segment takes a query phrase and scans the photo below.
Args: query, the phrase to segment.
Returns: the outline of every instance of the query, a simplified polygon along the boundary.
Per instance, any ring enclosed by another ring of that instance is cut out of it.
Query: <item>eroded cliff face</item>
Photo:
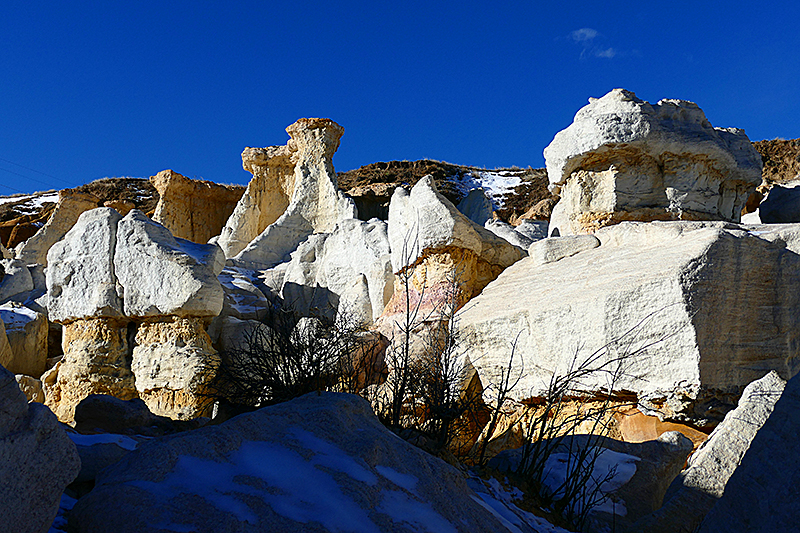
[[[616,89],[599,99],[594,99],[577,113],[572,124],[557,134],[551,144],[544,150],[551,190],[561,197],[551,216],[551,231],[561,235],[592,232],[602,227],[623,221],[684,220],[718,220],[738,222],[743,208],[750,194],[761,182],[761,158],[743,131],[733,128],[713,128],[697,104],[681,100],[662,100],[653,105],[639,99],[630,91]]]
[[[159,200],[152,217],[153,220],[163,225],[176,237],[199,243],[206,243],[213,237],[219,235],[221,231],[245,190],[243,186],[229,185],[221,185],[208,181],[191,179],[171,170],[164,170],[151,177],[150,181],[159,193]]]

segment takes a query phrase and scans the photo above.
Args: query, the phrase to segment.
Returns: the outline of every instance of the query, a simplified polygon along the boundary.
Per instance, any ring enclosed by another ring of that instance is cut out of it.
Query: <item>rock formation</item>
[[[0,354],[0,364],[14,374],[22,374],[36,378],[39,378],[46,369],[48,334],[49,329],[47,318],[42,314],[31,310],[18,303],[0,305],[0,319],[5,325],[5,330],[11,350],[12,356],[8,360]]]
[[[709,462],[712,472],[725,480],[724,474],[729,474],[724,491],[699,528],[700,533],[712,533],[742,530],[757,532],[790,531],[797,527],[798,504],[800,493],[797,482],[800,477],[797,461],[798,451],[798,407],[800,403],[800,379],[796,376],[788,381],[783,388],[773,374],[764,377],[755,390],[749,391],[747,413],[741,413],[737,421],[732,418],[726,440],[730,442],[727,450],[721,448],[718,454],[728,469],[723,471]],[[730,474],[731,466],[737,468]]]
[[[268,531],[391,531],[401,529],[444,532],[493,532],[505,530],[504,521],[468,487],[461,472],[396,437],[379,423],[365,400],[354,396],[325,393],[309,395],[237,417],[220,425],[146,443],[100,473],[94,489],[78,501],[68,519],[75,532],[122,533],[152,529],[154,524],[170,524],[170,529],[205,530],[212,524],[215,531],[263,532]],[[528,533],[535,530],[501,507],[521,531]]]
[[[39,533],[48,530],[56,515],[61,496],[68,483],[72,482],[80,470],[80,461],[75,447],[48,408],[38,403],[29,403],[17,384],[14,375],[0,366],[0,479],[4,480],[0,486],[0,513],[3,531],[19,533]]]
[[[176,237],[199,243],[205,243],[214,236],[219,235],[244,192],[244,187],[233,185],[221,185],[208,181],[190,179],[171,170],[164,170],[149,179],[159,194],[159,200],[152,218],[165,227]]]
[[[99,198],[91,194],[78,192],[70,189],[66,189],[59,192],[59,199],[55,209],[46,224],[39,229],[34,235],[15,248],[15,257],[25,264],[33,264],[37,263],[47,265],[47,258],[48,250],[68,232],[76,222],[79,216],[84,212],[98,207]]]
[[[530,256],[507,269],[460,314],[460,324],[471,353],[480,356],[472,362],[484,383],[495,383],[508,360],[513,339],[517,338],[514,373],[524,372],[514,394],[519,400],[542,395],[553,372],[562,374],[597,351],[601,356],[595,366],[626,354],[624,372],[614,385],[614,390],[636,393],[640,405],[665,419],[715,425],[733,405],[746,385],[772,369],[787,378],[797,373],[800,269],[797,226],[758,226],[747,229],[724,222],[625,222],[595,232],[597,242],[572,255],[560,251],[545,262],[534,249],[545,249],[568,239],[592,239],[588,236],[553,238],[533,243]],[[602,372],[584,377],[576,386],[588,394],[610,386]]]
[[[328,316],[332,319],[340,308],[358,316],[360,322],[369,324],[379,317],[393,292],[393,277],[386,222],[375,219],[365,223],[354,218],[340,222],[332,232],[312,235],[293,252],[283,280],[282,295],[286,304],[305,315]]]
[[[151,221],[138,210],[133,210],[123,218],[111,208],[99,208],[83,214],[65,238],[50,249],[51,268],[47,271],[48,305],[51,320],[63,324],[63,360],[43,376],[48,403],[62,420],[70,420],[76,404],[88,395],[96,393],[110,394],[124,400],[142,396],[154,412],[177,417],[192,417],[202,411],[204,402],[197,394],[219,361],[203,326],[222,310],[223,290],[217,278],[223,267],[223,254],[217,246],[197,244],[173,237],[165,227]]]
[[[594,99],[577,113],[572,124],[557,134],[544,152],[551,191],[561,197],[551,216],[551,234],[560,235],[591,232],[601,227],[624,220],[721,220],[738,222],[741,210],[752,190],[761,183],[761,158],[743,131],[733,128],[713,128],[700,108],[695,103],[679,100],[661,100],[655,106],[639,99],[630,91],[616,89],[601,98]]]
[[[706,515],[723,495],[728,493],[727,485],[765,424],[782,396],[786,383],[773,371],[762,378],[753,382],[746,387],[736,409],[730,412],[711,434],[709,438],[689,459],[687,467],[670,486],[665,496],[663,506],[650,515],[642,518],[630,530],[646,533],[669,533],[682,530],[695,531]],[[739,500],[736,510],[728,508],[724,521],[728,523],[736,511],[748,509],[757,501],[766,501],[762,494],[754,494],[745,500]],[[736,526],[713,530],[718,531],[753,530],[754,522],[764,520],[773,513],[755,512],[757,519],[748,524],[744,521],[736,521]],[[760,462],[757,468],[761,471],[775,460],[771,456],[768,461]],[[786,449],[770,447],[767,453],[771,455]],[[798,398],[793,398],[794,402],[790,409],[793,419]],[[784,528],[774,527],[763,531],[780,531]],[[783,464],[781,470],[792,464],[793,460]]]
[[[287,145],[257,149],[248,148],[243,153],[243,166],[255,175],[217,241],[227,257],[233,258],[238,265],[264,269],[287,261],[291,252],[311,233],[332,232],[338,222],[356,217],[355,203],[337,189],[337,178],[332,165],[332,158],[338,147],[343,128],[331,120],[310,118],[299,120],[286,128],[291,138]]]

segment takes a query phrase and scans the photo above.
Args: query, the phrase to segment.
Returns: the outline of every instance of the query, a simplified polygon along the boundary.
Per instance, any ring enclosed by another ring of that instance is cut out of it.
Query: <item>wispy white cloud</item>
[[[614,48],[610,47],[606,49],[598,49],[594,50],[594,54],[596,57],[607,58],[612,58],[617,55],[617,51]]]
[[[609,46],[608,39],[599,31],[592,28],[581,28],[571,32],[567,35],[567,39],[573,41],[581,48],[580,59],[595,58],[612,59],[616,57],[629,56],[627,55],[639,56],[638,52],[621,50],[616,47]]]
[[[591,28],[580,28],[582,29],[575,30],[570,33],[569,37],[576,42],[586,42],[592,40],[598,36],[598,31]]]

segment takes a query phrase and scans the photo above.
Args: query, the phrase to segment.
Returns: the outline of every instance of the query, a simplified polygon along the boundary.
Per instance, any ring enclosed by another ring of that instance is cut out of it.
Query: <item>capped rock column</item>
[[[223,290],[217,278],[224,265],[224,254],[218,246],[197,244],[181,239],[175,239],[167,229],[147,218],[141,211],[133,210],[119,222],[114,260],[114,268],[124,295],[123,304],[125,315],[138,322],[136,345],[133,349],[131,367],[134,373],[138,394],[154,413],[179,418],[191,418],[202,415],[205,403],[202,396],[203,387],[219,363],[219,356],[213,349],[204,328],[205,324],[220,313],[223,303]]]
[[[291,138],[286,148],[294,165],[291,197],[285,211],[233,258],[239,266],[264,269],[289,260],[289,254],[312,233],[331,233],[339,221],[356,218],[356,210],[354,202],[340,191],[331,158],[338,148],[344,128],[330,119],[304,118],[289,126],[286,130]],[[220,238],[221,242],[244,239],[226,236],[227,229]],[[280,204],[281,195],[273,183],[274,196]],[[275,158],[282,152],[274,147]],[[280,190],[287,191],[289,187],[281,186]],[[226,252],[229,257],[233,248]]]
[[[625,220],[642,221],[665,220],[718,220],[739,222],[741,211],[749,195],[761,182],[762,159],[742,130],[733,128],[713,128],[698,105],[689,101],[667,99],[651,104],[640,99],[632,92],[615,88],[600,99],[591,98],[589,104],[578,111],[571,125],[558,133],[544,152],[551,191],[561,197],[550,220],[550,235],[562,235],[592,232],[601,227]]]
[[[89,394],[109,394],[125,400],[137,397],[133,376],[130,370],[130,352],[127,339],[128,319],[124,316],[121,299],[118,295],[113,260],[117,227],[121,216],[112,208],[98,208],[82,213],[75,226],[67,232],[63,239],[52,246],[48,253],[49,266],[46,279],[49,319],[63,325],[62,345],[64,354],[63,360],[42,376],[47,404],[62,421],[72,421],[75,406]]]

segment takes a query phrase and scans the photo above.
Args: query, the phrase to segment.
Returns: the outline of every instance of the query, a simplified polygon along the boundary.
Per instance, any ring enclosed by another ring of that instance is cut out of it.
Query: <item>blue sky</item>
[[[633,90],[642,99],[680,98],[698,102],[714,126],[744,128],[751,139],[800,137],[800,8],[797,3],[696,2],[642,3],[607,2],[304,2],[4,2],[0,25],[0,195],[74,186],[105,176],[149,176],[168,167],[187,176],[227,183],[246,183],[251,176],[240,167],[243,147],[286,144],[285,127],[300,117],[331,117],[346,130],[334,162],[337,170],[347,170],[376,161],[429,158],[482,167],[544,166],[542,150],[592,96],[599,97],[617,86]]]

